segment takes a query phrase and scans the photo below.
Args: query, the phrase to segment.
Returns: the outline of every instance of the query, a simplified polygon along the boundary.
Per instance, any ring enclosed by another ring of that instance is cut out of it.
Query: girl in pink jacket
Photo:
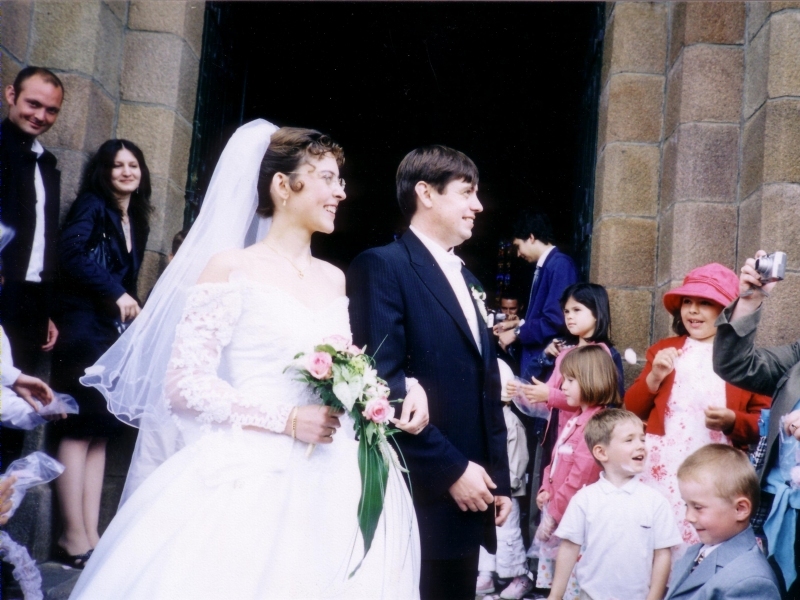
[[[601,469],[594,459],[584,439],[584,428],[592,416],[607,406],[619,406],[621,402],[618,385],[617,368],[607,350],[601,345],[588,345],[573,349],[563,359],[560,369],[563,380],[560,386],[567,404],[575,412],[564,412],[559,424],[557,441],[554,448],[550,465],[544,470],[541,487],[537,495],[537,504],[543,511],[543,518],[535,536],[541,543],[549,541],[562,517],[570,500],[579,489],[598,480]],[[551,587],[554,570],[554,559],[540,557],[537,578],[537,588],[547,588]],[[580,593],[573,576],[564,599],[577,598]]]

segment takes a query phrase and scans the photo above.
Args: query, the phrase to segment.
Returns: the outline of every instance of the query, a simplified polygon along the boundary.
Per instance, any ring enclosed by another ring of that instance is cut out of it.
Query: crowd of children
[[[557,431],[551,442],[535,495],[539,521],[528,551],[535,577],[519,559],[521,536],[517,519],[507,526],[502,539],[512,539],[517,559],[513,569],[501,565],[499,548],[496,567],[484,556],[476,592],[487,595],[497,588],[491,572],[511,582],[497,597],[505,599],[538,597],[553,600],[632,600],[742,598],[781,599],[780,586],[757,541],[749,521],[760,503],[759,480],[746,451],[759,442],[759,418],[772,399],[731,386],[713,372],[712,351],[718,315],[739,295],[739,277],[721,264],[710,264],[689,272],[682,285],[664,295],[664,306],[673,318],[674,337],[664,338],[648,349],[644,369],[626,393],[620,356],[610,340],[609,296],[601,285],[581,283],[567,287],[561,298],[566,336],[556,339],[544,351],[556,360],[549,380],[505,384],[504,393],[525,409],[543,402],[552,413],[548,427]],[[520,431],[515,429],[514,444],[519,447]]]

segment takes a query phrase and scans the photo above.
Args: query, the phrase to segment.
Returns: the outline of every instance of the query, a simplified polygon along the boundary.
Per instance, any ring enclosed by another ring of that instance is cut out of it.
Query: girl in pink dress
[[[673,329],[679,336],[666,338],[656,343],[648,350],[645,368],[624,396],[626,407],[647,422],[646,444],[648,451],[647,464],[640,479],[661,492],[671,504],[685,544],[673,553],[674,560],[690,545],[700,541],[694,529],[685,519],[685,505],[680,496],[677,483],[677,470],[685,458],[700,447],[712,443],[731,444],[746,448],[748,444],[758,441],[758,420],[761,408],[769,408],[770,398],[750,393],[725,383],[713,370],[712,359],[713,341],[716,334],[715,322],[723,308],[738,296],[739,282],[735,273],[722,265],[712,263],[691,271],[685,278],[682,286],[666,293],[663,299],[665,307],[673,316]]]

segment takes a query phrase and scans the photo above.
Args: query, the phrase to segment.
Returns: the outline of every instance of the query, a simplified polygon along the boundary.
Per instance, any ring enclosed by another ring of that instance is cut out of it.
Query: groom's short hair
[[[406,218],[410,220],[417,208],[415,187],[418,182],[423,181],[433,186],[441,194],[449,183],[455,180],[461,180],[477,186],[479,177],[478,170],[474,162],[462,152],[442,145],[432,145],[415,149],[408,153],[401,162],[398,168],[396,177],[397,197],[401,211]]]

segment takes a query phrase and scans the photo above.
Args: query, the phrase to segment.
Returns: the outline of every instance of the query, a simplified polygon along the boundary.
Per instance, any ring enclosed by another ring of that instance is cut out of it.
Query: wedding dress
[[[356,518],[361,486],[352,422],[345,416],[332,444],[318,445],[307,458],[307,445],[281,433],[292,406],[319,402],[287,366],[298,352],[307,352],[329,334],[350,335],[347,298],[342,296],[321,309],[311,309],[282,290],[234,273],[229,282],[200,284],[190,287],[165,378],[165,396],[186,445],[155,470],[127,499],[101,539],[71,595],[74,599],[141,598],[146,600],[292,598],[418,598],[419,542],[412,501],[397,468],[391,468],[383,512],[371,550],[353,576],[349,577],[363,556],[363,543]],[[242,429],[253,424],[262,429]]]

